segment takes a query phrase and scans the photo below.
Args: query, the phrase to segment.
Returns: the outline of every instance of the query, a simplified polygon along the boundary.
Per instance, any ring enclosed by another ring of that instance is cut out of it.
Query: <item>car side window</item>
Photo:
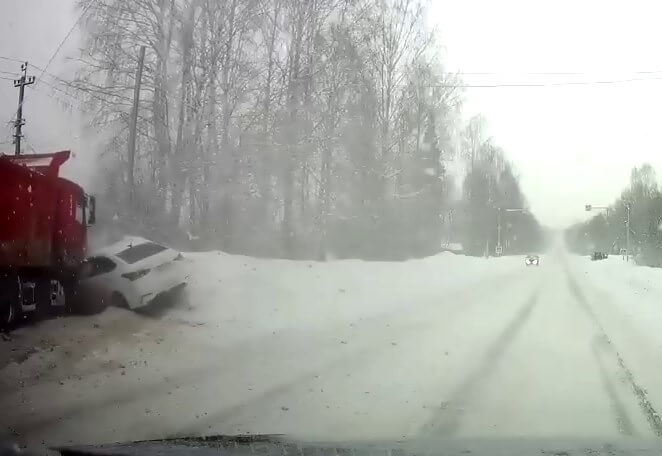
[[[88,258],[83,264],[81,274],[83,278],[88,278],[96,276],[102,274],[110,272],[116,268],[116,263],[109,258],[105,257],[98,256]]]

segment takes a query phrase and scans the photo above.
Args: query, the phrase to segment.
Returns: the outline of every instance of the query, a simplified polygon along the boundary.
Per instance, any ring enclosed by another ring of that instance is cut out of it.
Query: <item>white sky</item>
[[[483,112],[489,125],[489,133],[506,151],[520,173],[524,190],[534,211],[543,223],[560,227],[584,216],[583,207],[586,202],[598,205],[611,203],[628,181],[630,168],[647,160],[662,171],[662,157],[659,134],[662,129],[662,80],[624,84],[568,87],[467,89],[465,115]],[[465,75],[466,84],[557,82],[576,80],[610,80],[637,77],[662,77],[662,72],[654,75],[632,75],[637,71],[662,71],[662,2],[637,0],[617,1],[558,0],[551,2],[528,0],[432,0],[429,21],[438,27],[450,70],[467,72],[493,72],[499,75]],[[590,74],[575,76],[530,76],[518,74],[524,72],[581,72]]]
[[[12,137],[13,128],[8,122],[15,119],[19,90],[13,87],[13,82],[3,78],[13,78],[5,72],[20,72],[20,63],[2,59],[6,57],[27,60],[32,64],[43,68],[47,63],[78,17],[74,9],[75,0],[0,0],[0,28],[2,35],[0,42],[0,90],[0,151],[13,153]],[[50,152],[67,149],[72,150],[73,157],[63,168],[63,175],[74,178],[91,192],[95,192],[92,168],[98,161],[98,156],[89,137],[83,137],[80,119],[76,110],[63,109],[60,100],[75,101],[54,91],[44,83],[39,81],[27,88],[24,106],[24,117],[26,121],[24,132],[27,142],[22,143],[25,151]],[[48,68],[48,72],[61,77],[71,76],[76,65],[68,57],[77,57],[80,37],[76,28]],[[39,78],[41,72],[30,66],[28,74]]]
[[[466,90],[465,116],[483,112],[494,141],[503,147],[519,172],[525,192],[536,215],[546,224],[561,226],[584,217],[583,206],[587,203],[598,205],[611,203],[627,182],[631,168],[647,160],[662,171],[662,150],[658,137],[662,127],[662,83],[662,79],[624,84],[530,88],[470,88]],[[527,0],[430,0],[429,21],[438,28],[449,71],[497,73],[490,75],[464,75],[465,83],[472,85],[485,84],[611,80],[662,77],[662,1],[558,0],[550,3]],[[0,56],[25,58],[42,67],[76,19],[72,0],[0,0],[0,26],[5,37],[0,43]],[[75,118],[57,106],[44,85],[29,91],[26,111],[28,140],[37,149],[73,148],[79,152],[74,162],[82,169],[93,160],[86,160]],[[0,149],[10,150],[7,121],[14,114],[17,93],[9,80],[0,79]],[[48,71],[59,75],[66,71],[66,56],[75,55],[79,35],[75,34]],[[522,75],[528,72],[577,72],[583,75]],[[18,64],[0,60],[0,71],[18,71]],[[638,71],[659,71],[659,74],[632,74]]]

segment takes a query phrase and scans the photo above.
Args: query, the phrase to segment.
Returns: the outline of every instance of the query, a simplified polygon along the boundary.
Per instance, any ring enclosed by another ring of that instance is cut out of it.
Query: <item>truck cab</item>
[[[3,188],[0,194],[0,218],[3,222],[0,226],[0,326],[8,326],[8,321],[24,312],[32,312],[41,306],[66,305],[65,290],[75,288],[78,272],[87,254],[87,242],[88,226],[95,222],[96,202],[94,197],[88,194],[77,184],[58,175],[60,166],[70,158],[70,150],[55,153],[14,156],[10,155],[0,155],[0,179]]]

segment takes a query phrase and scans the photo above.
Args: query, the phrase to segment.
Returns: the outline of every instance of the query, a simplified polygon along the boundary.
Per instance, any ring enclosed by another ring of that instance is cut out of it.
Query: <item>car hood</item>
[[[86,446],[74,446],[53,448],[64,456],[135,456],[139,455],[168,456],[208,456],[222,454],[228,456],[239,456],[261,454],[267,456],[305,455],[318,456],[396,456],[489,456],[500,455],[507,456],[552,455],[556,456],[615,455],[641,455],[662,452],[662,441],[652,439],[648,440],[630,439],[617,440],[565,439],[550,438],[540,439],[419,439],[394,441],[305,442],[277,435],[252,435],[248,436],[218,436],[199,438],[182,438],[134,442],[130,443]]]

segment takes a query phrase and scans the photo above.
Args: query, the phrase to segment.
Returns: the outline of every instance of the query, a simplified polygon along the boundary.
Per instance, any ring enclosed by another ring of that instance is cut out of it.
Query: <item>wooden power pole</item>
[[[130,197],[131,201],[133,202],[135,194],[134,173],[136,146],[137,125],[139,106],[141,82],[144,63],[145,51],[146,47],[141,45],[140,49],[134,89],[132,112],[129,128],[128,153],[128,174]]]
[[[18,79],[14,80],[14,87],[19,87],[19,100],[15,124],[14,145],[15,143],[15,155],[21,155],[21,150],[22,127],[25,123],[23,116],[23,107],[25,90],[25,86],[33,84],[35,81],[35,76],[27,76],[28,63],[26,62],[21,65],[22,76]]]

